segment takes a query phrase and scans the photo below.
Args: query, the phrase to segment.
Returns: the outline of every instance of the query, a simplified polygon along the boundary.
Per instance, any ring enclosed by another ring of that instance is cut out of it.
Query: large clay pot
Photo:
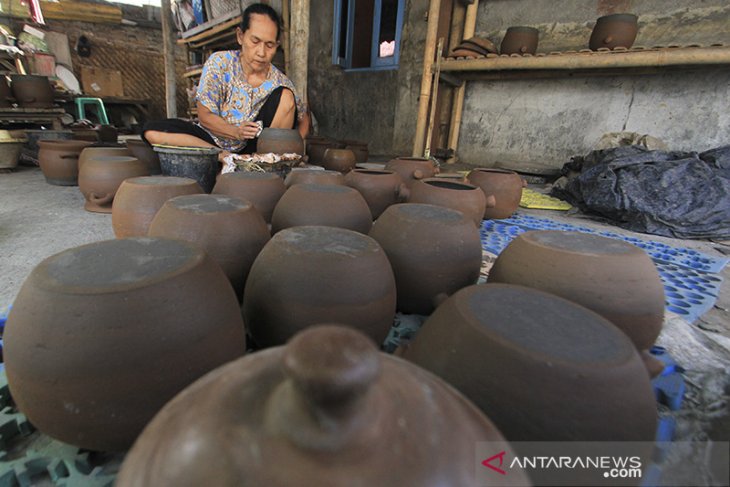
[[[81,152],[78,159],[78,163],[79,171],[87,159],[95,157],[114,156],[124,156],[129,157],[133,155],[127,148],[123,147],[86,147]]]
[[[519,235],[501,253],[490,271],[488,281],[523,285],[542,290],[575,302],[605,317],[630,337],[639,350],[648,349],[653,345],[662,328],[664,312],[664,291],[657,269],[648,255],[638,247],[619,240],[580,232],[546,231],[531,231]]]
[[[389,161],[385,166],[385,170],[390,170],[398,173],[406,186],[410,188],[416,180],[432,177],[439,172],[437,168],[430,159],[410,157],[398,157]]]
[[[47,258],[34,269],[26,280],[13,304],[3,336],[5,366],[12,396],[18,407],[41,432],[67,443],[89,449],[119,451],[129,448],[142,429],[164,404],[186,386],[209,371],[245,353],[245,331],[235,296],[223,272],[203,250],[183,241],[141,238],[105,241],[74,248]]]
[[[509,55],[514,54],[524,55],[525,54],[535,54],[537,49],[539,34],[538,29],[532,27],[522,26],[514,26],[508,28],[502,41],[500,47],[500,53]]]
[[[7,79],[5,75],[0,75],[0,107],[6,108],[12,106],[12,98],[11,89],[7,82]]]
[[[615,49],[621,47],[628,49],[632,47],[638,32],[638,18],[635,14],[621,13],[600,17],[597,21],[592,32],[589,43],[590,50],[597,50],[601,48]]]
[[[340,228],[317,226],[303,226],[284,230],[275,234],[253,263],[246,285],[242,308],[245,321],[252,337],[259,346],[266,347],[283,344],[296,333],[309,326],[325,322],[343,323],[361,331],[379,344],[385,339],[394,319],[396,302],[396,287],[392,269],[384,251],[376,241],[365,235]]]
[[[365,200],[357,190],[341,185],[295,184],[289,188],[279,201],[272,216],[272,234],[289,227],[304,225],[320,225],[344,228],[367,234],[372,226],[372,220],[369,208]]]
[[[12,91],[15,98],[19,106],[23,108],[52,108],[54,100],[54,93],[48,78],[49,77],[36,75],[24,75],[15,74],[10,75]]]
[[[303,156],[305,154],[304,147],[304,142],[297,129],[293,129],[265,128],[258,137],[257,142],[257,153],[275,153],[280,154],[291,153],[295,153]]]
[[[151,175],[161,174],[161,169],[159,156],[151,146],[142,140],[127,140],[126,143],[128,149],[132,154],[135,157],[147,165]]]
[[[235,197],[250,201],[259,212],[267,223],[270,223],[274,209],[286,189],[284,182],[278,175],[270,173],[246,172],[241,171],[219,175],[212,194],[221,194]]]
[[[113,200],[117,191],[124,180],[133,177],[145,176],[149,174],[147,166],[136,158],[120,156],[93,156],[88,158],[80,169],[79,178],[79,188],[86,200],[84,207],[88,212],[111,213]]]
[[[454,386],[478,406],[491,418],[509,441],[649,441],[647,453],[651,453],[656,429],[656,403],[648,374],[639,355],[628,338],[605,319],[589,310],[557,296],[525,287],[500,284],[473,285],[461,290],[440,305],[424,324],[405,352],[405,358],[431,371]]]
[[[478,168],[471,171],[467,177],[468,181],[472,184],[478,186],[484,193],[487,198],[486,205],[483,216],[484,219],[501,219],[508,218],[517,210],[522,196],[522,192],[525,182],[518,174],[512,171],[498,169],[484,168]]]
[[[192,386],[165,407],[148,426],[126,458],[117,481],[117,487],[198,486],[213,483],[221,487],[247,485],[317,487],[373,486],[388,487],[445,485],[461,486],[490,485],[476,481],[475,445],[481,442],[503,445],[508,455],[515,455],[492,423],[450,386],[429,373],[398,358],[383,354],[362,334],[341,326],[321,325],[297,334],[287,345],[256,353],[220,368]],[[513,470],[497,479],[500,485],[530,485],[523,471]]]
[[[175,197],[165,202],[150,224],[149,235],[155,237],[177,238],[193,242],[205,250],[222,268],[238,296],[242,296],[244,284],[255,258],[271,237],[266,223],[261,215],[250,202],[224,195],[215,195],[199,194]]]
[[[112,206],[112,227],[117,238],[146,236],[153,218],[166,201],[177,196],[203,193],[202,189],[193,179],[163,176],[146,176],[126,179],[121,184],[114,198]]]
[[[79,170],[78,160],[80,154],[83,149],[92,143],[85,141],[63,140],[39,140],[38,145],[40,148],[38,156],[40,166],[46,180],[49,184],[65,186],[74,186],[78,184]]]
[[[345,149],[351,150],[355,155],[357,163],[362,163],[367,162],[369,154],[368,147],[368,142],[359,141],[355,140],[344,140],[341,142],[345,145]]]
[[[326,185],[330,184],[339,185],[345,185],[345,180],[343,174],[337,171],[333,171],[314,169],[293,169],[287,176],[284,181],[285,186],[288,188],[295,184],[317,184]]]
[[[384,249],[392,266],[397,286],[398,310],[405,313],[429,314],[440,300],[466,286],[476,283],[479,276],[482,258],[482,251],[479,230],[462,213],[440,206],[417,204],[398,204],[388,207],[375,223],[369,235],[375,239]]]
[[[408,198],[408,202],[415,203],[431,204],[454,209],[463,212],[465,216],[473,221],[476,226],[480,226],[487,203],[487,199],[483,191],[478,187],[468,183],[437,178],[430,178],[418,181],[412,185]]]
[[[354,169],[345,176],[345,181],[347,185],[359,191],[364,198],[370,209],[373,220],[377,219],[387,207],[398,202],[401,198],[400,194],[401,192],[403,183],[401,177],[393,171],[377,170]]]
[[[357,161],[356,160],[354,152],[348,149],[338,149],[330,148],[325,151],[322,165],[326,170],[338,171],[345,174],[354,168]]]

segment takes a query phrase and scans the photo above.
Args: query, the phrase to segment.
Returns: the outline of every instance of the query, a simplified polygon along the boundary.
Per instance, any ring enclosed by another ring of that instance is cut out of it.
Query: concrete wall
[[[730,66],[687,70],[673,70],[651,75],[596,77],[581,75],[555,79],[545,79],[469,82],[458,152],[462,162],[478,165],[489,165],[499,161],[538,163],[560,166],[573,155],[589,151],[603,133],[624,130],[650,134],[663,140],[674,150],[703,150],[730,142],[730,118],[725,101],[730,99]],[[635,45],[643,46],[730,43],[730,5],[724,0],[689,1],[673,0],[563,0],[558,3],[548,0],[492,0],[480,6],[476,33],[490,38],[498,44],[506,28],[511,25],[533,25],[541,31],[539,52],[585,48],[596,17],[609,13],[627,11],[640,15],[640,28]]]

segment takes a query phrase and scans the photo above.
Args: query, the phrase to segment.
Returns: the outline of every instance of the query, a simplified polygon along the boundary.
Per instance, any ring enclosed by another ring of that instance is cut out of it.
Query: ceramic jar
[[[14,74],[10,75],[12,92],[15,99],[21,108],[52,108],[54,100],[54,92],[47,76]]]
[[[648,441],[648,454],[652,452],[657,420],[656,402],[646,369],[630,340],[608,321],[587,309],[554,295],[520,286],[497,284],[471,286],[461,290],[447,300],[429,317],[405,352],[405,358],[434,373],[454,386],[491,418],[509,441]]]
[[[126,143],[128,149],[132,155],[147,165],[151,175],[161,174],[161,169],[159,157],[152,147],[143,140],[127,140]]]
[[[29,274],[13,304],[3,336],[5,367],[12,396],[18,408],[41,432],[66,443],[93,450],[122,451],[128,449],[142,429],[164,404],[185,387],[209,371],[245,353],[245,331],[235,296],[223,272],[203,250],[183,241],[145,238],[99,242],[67,250],[44,260]]]
[[[81,152],[78,159],[78,163],[79,171],[88,158],[103,156],[122,156],[131,157],[132,153],[125,147],[86,147]]]
[[[84,207],[88,212],[111,213],[113,200],[117,191],[124,180],[129,178],[149,175],[148,167],[136,158],[120,156],[92,156],[87,159],[81,168],[79,175],[79,188],[86,201]]]
[[[250,202],[224,195],[196,194],[175,197],[165,202],[150,224],[149,235],[155,237],[177,238],[193,242],[205,250],[222,268],[239,298],[243,293],[243,288],[250,269],[256,257],[271,237],[266,223],[261,215]]]
[[[263,129],[257,140],[257,153],[275,153],[280,154],[291,153],[295,153],[303,156],[305,154],[304,147],[304,142],[297,129],[282,129],[269,127]]]
[[[147,236],[151,222],[156,214],[166,201],[177,196],[203,193],[202,189],[193,179],[162,176],[146,176],[131,178],[124,180],[117,191],[112,204],[112,227],[117,238],[136,237]]]
[[[610,321],[630,337],[639,350],[648,349],[653,345],[662,328],[664,312],[664,290],[657,269],[648,255],[638,247],[620,240],[579,232],[547,231],[530,231],[517,236],[501,253],[490,271],[488,281],[523,285],[545,291],[575,302],[592,310]]]
[[[500,53],[509,55],[514,54],[522,55],[527,54],[535,54],[537,49],[539,32],[536,28],[524,26],[514,26],[508,28],[500,46]]]
[[[39,164],[46,180],[49,184],[65,186],[74,186],[78,184],[79,168],[78,161],[80,153],[83,149],[91,144],[91,142],[68,140],[38,140],[38,145],[40,149],[38,154]]]
[[[278,175],[269,173],[239,171],[220,175],[211,194],[221,194],[243,199],[251,202],[267,223],[271,222],[274,209],[279,200],[286,190],[284,182]]]
[[[398,302],[397,309],[402,312],[428,315],[443,298],[466,286],[476,283],[479,276],[482,258],[482,251],[479,230],[460,212],[439,206],[409,203],[393,205],[387,208],[375,223],[369,235],[383,247],[392,266],[396,281]]]
[[[394,319],[396,302],[396,287],[392,269],[384,251],[376,241],[365,235],[345,229],[320,226],[302,226],[278,232],[263,249],[253,264],[246,285],[242,307],[244,319],[252,337],[259,346],[266,347],[283,344],[296,333],[313,324],[332,322],[341,323],[358,329],[380,345],[385,339]]]
[[[418,181],[412,185],[408,198],[408,202],[430,204],[454,209],[462,212],[478,227],[480,227],[487,203],[487,198],[480,188],[468,183],[437,178],[430,178]]]
[[[354,140],[344,140],[341,142],[345,145],[345,149],[351,150],[355,154],[356,162],[359,163],[363,163],[367,162],[369,154],[368,147],[368,143],[366,142]]]
[[[377,219],[387,207],[398,202],[402,199],[401,194],[403,182],[400,176],[393,171],[377,170],[354,169],[345,176],[345,183],[349,186],[359,191],[364,198],[370,209],[373,220]]]
[[[589,43],[589,49],[594,50],[605,48],[612,50],[621,47],[628,49],[632,47],[638,32],[638,18],[635,14],[621,13],[600,17],[597,21],[592,32]]]
[[[345,182],[343,174],[337,171],[322,170],[316,169],[293,169],[287,176],[284,181],[285,186],[288,188],[295,184],[317,184],[326,185],[330,184],[339,185],[345,185]]]
[[[373,224],[370,210],[365,200],[357,190],[341,185],[295,184],[289,188],[279,201],[272,216],[272,234],[289,227],[304,225],[320,225],[344,228],[367,234]]]
[[[219,369],[168,404],[150,424],[126,458],[117,481],[117,487],[172,485],[184,487],[203,485],[213,480],[220,487],[247,485],[318,487],[322,486],[343,487],[357,484],[385,487],[444,485],[489,485],[476,482],[474,447],[485,440],[503,446],[510,457],[514,454],[492,423],[450,386],[424,370],[395,357],[378,352],[374,344],[361,334],[341,326],[319,325],[297,335],[287,345],[247,356]],[[529,479],[519,469],[499,478],[500,485],[529,485]],[[201,446],[187,450],[180,447],[192,443]]]
[[[329,148],[325,151],[322,166],[328,170],[338,171],[345,174],[354,168],[357,161],[356,160],[354,152],[348,149],[339,149]]]
[[[394,171],[400,175],[405,185],[410,188],[416,179],[417,180],[432,177],[439,172],[437,168],[430,159],[410,157],[399,157],[390,160],[386,165],[384,169]]]
[[[467,178],[470,183],[481,188],[487,198],[486,205],[483,216],[484,219],[500,219],[509,218],[518,208],[522,195],[522,191],[525,184],[524,180],[515,172],[501,169],[483,168],[478,168],[473,170],[468,174]]]

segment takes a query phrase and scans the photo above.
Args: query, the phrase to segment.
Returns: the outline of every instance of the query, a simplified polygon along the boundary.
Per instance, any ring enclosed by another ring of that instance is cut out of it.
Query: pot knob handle
[[[608,44],[612,42],[613,41],[613,37],[612,36],[608,36],[603,40],[604,44]]]
[[[521,47],[520,45],[519,51],[524,54],[525,53],[526,53],[528,49],[527,50],[527,46],[523,45]]]
[[[424,176],[423,172],[419,169],[417,169],[413,171],[413,178],[416,179],[422,179]]]
[[[496,203],[497,204],[495,195],[492,194],[492,195],[487,196],[486,201],[486,208],[492,208],[496,207]]]
[[[523,188],[527,187],[527,183],[526,179],[522,178],[520,178],[521,180],[521,184],[522,188]]]
[[[100,196],[95,193],[91,192],[88,196],[89,201],[94,204],[101,206],[112,202],[115,195],[114,193],[109,193],[103,196]]]
[[[409,199],[410,195],[410,191],[408,187],[407,187],[405,183],[400,183],[396,188],[396,192],[397,198],[399,202],[405,202]]]

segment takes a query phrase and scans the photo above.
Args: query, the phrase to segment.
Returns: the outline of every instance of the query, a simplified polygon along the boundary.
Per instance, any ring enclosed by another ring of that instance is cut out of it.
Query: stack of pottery
[[[47,76],[14,74],[10,75],[13,95],[19,106],[23,108],[52,108],[54,100],[54,93]]]
[[[487,203],[487,198],[481,189],[465,182],[435,178],[429,178],[414,182],[411,187],[407,202],[430,204],[447,207],[461,212],[474,222],[476,226],[480,227]]]
[[[263,218],[250,202],[224,195],[195,194],[175,197],[165,202],[150,224],[149,235],[155,237],[177,238],[193,242],[205,250],[222,268],[238,296],[242,296],[244,284],[255,258],[270,238],[269,230]]]
[[[295,184],[289,188],[279,201],[272,216],[272,234],[289,227],[304,225],[320,225],[344,228],[367,234],[372,226],[372,218],[370,210],[365,200],[357,190],[343,185]]]
[[[330,148],[325,151],[322,166],[327,170],[337,171],[345,174],[354,168],[356,163],[358,162],[353,151],[349,149],[338,149]]]
[[[537,49],[539,32],[536,28],[524,26],[514,26],[508,28],[500,46],[500,53],[504,55],[534,55]]]
[[[263,249],[253,264],[246,285],[243,303],[244,320],[255,342],[263,347],[283,344],[297,332],[313,324],[333,322],[349,325],[368,335],[378,344],[383,342],[393,322],[396,303],[396,287],[391,266],[381,246],[373,238],[345,229],[320,226],[302,226],[285,230],[276,234]]]
[[[497,54],[497,48],[488,38],[472,37],[463,41],[452,50],[449,56],[452,57],[469,57],[473,58],[481,56],[486,56],[492,54]]]
[[[129,157],[133,155],[127,148],[123,147],[86,147],[81,152],[78,159],[78,164],[79,170],[89,158],[112,156],[122,156]]]
[[[92,143],[85,141],[63,140],[39,140],[38,145],[40,148],[38,156],[40,166],[46,180],[49,184],[65,186],[74,186],[78,184],[79,172],[79,166],[78,162],[81,151]]]
[[[368,146],[368,142],[353,140],[343,140],[342,143],[345,147],[345,149],[350,150],[354,153],[357,163],[363,163],[367,162],[369,154]]]
[[[410,188],[416,180],[432,177],[439,172],[438,169],[430,159],[411,157],[398,157],[391,160],[386,164],[385,169],[398,173],[401,177],[405,185]]]
[[[304,142],[297,129],[282,129],[269,127],[264,129],[258,137],[256,153],[273,153],[280,154],[295,153],[303,156],[305,154],[304,147]]]
[[[29,275],[14,302],[3,334],[5,367],[12,397],[19,410],[43,433],[69,444],[93,450],[122,451],[127,450],[144,427],[166,402],[191,383],[211,370],[245,354],[245,332],[236,298],[221,268],[200,248],[179,240],[142,238],[104,241],[67,250],[44,260]]]
[[[147,165],[151,175],[161,174],[160,160],[159,157],[153,148],[143,140],[127,140],[126,143],[128,149],[132,155]]]
[[[343,174],[338,171],[334,171],[315,169],[299,169],[295,168],[287,175],[284,181],[285,186],[288,188],[295,184],[309,184],[332,185],[345,185],[345,180]]]
[[[392,266],[397,286],[398,310],[405,313],[429,314],[440,300],[464,287],[475,283],[479,276],[482,258],[481,242],[478,228],[460,212],[439,206],[409,203],[389,206],[376,221],[370,234],[384,249]]]
[[[401,177],[393,171],[379,170],[354,169],[345,176],[345,183],[349,186],[359,191],[364,198],[370,209],[373,220],[377,219],[387,207],[396,203],[402,199],[401,193],[404,187]]]
[[[100,156],[92,155],[86,159],[80,170],[78,179],[79,187],[86,201],[84,207],[89,212],[112,213],[112,203],[117,191],[124,180],[130,178],[149,175],[148,167],[136,158],[123,156]]]
[[[638,18],[635,14],[622,13],[618,13],[600,17],[597,21],[592,32],[589,43],[589,48],[592,50],[607,49],[611,50],[619,48],[627,49],[631,48],[636,38],[638,31]]]
[[[279,176],[271,173],[251,172],[242,171],[224,174],[220,175],[211,194],[221,194],[239,198],[251,202],[267,223],[270,223],[275,206],[286,191],[286,186]]]
[[[522,196],[522,192],[525,182],[516,172],[506,170],[487,168],[478,168],[473,170],[468,174],[467,178],[470,183],[479,187],[484,193],[487,198],[486,205],[483,216],[484,219],[501,219],[508,218],[517,210]]]
[[[253,354],[216,370],[169,403],[148,426],[126,458],[117,481],[117,487],[193,486],[207,484],[212,478],[219,487],[248,485],[317,487],[355,485],[387,487],[445,485],[464,486],[493,484],[477,482],[478,470],[475,461],[475,445],[485,442],[512,457],[513,451],[490,420],[445,382],[403,360],[378,352],[376,346],[360,333],[340,326],[320,325],[298,334],[287,345]],[[499,485],[529,485],[529,480],[520,469],[509,469],[509,476],[499,476]],[[180,448],[193,442],[194,448]]]
[[[154,146],[154,150],[158,155],[160,159],[160,169],[162,174],[168,176],[173,176],[190,178],[196,180],[203,190],[207,193],[211,192],[215,184],[220,164],[218,160],[218,156],[221,150],[216,148],[172,147]]]
[[[157,213],[166,201],[177,196],[203,193],[197,182],[191,179],[165,176],[146,176],[125,179],[120,186],[114,198],[112,206],[112,227],[117,238],[144,236],[148,234],[150,224]]]

